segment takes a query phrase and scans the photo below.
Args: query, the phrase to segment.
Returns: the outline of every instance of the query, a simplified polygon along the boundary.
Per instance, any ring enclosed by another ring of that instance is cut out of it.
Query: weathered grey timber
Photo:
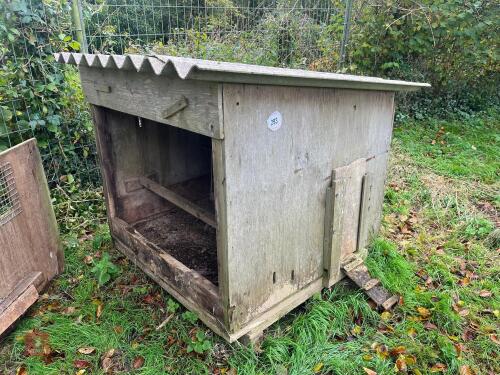
[[[265,67],[162,56],[116,56],[69,54],[56,54],[57,61],[79,65],[85,96],[93,105],[94,120],[112,235],[118,248],[218,334],[231,342],[243,336],[253,340],[265,328],[325,286],[330,286],[346,275],[342,263],[345,259],[362,254],[379,226],[394,113],[394,91],[413,90],[430,85],[376,78]],[[363,280],[363,287],[372,293],[381,289],[376,280]],[[204,277],[207,266],[218,276],[212,282]]]

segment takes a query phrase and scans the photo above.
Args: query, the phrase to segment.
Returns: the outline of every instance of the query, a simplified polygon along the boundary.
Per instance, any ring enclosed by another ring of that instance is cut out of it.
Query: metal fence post
[[[353,0],[346,0],[346,7],[344,17],[343,34],[341,44],[340,53],[340,57],[338,67],[339,71],[343,68],[346,56],[347,51],[347,47],[349,36],[350,27],[351,19],[351,13]]]
[[[80,0],[71,0],[72,4],[72,22],[76,36],[77,40],[80,44],[80,52],[84,53],[88,53],[88,46],[86,38],[83,16],[82,8]]]

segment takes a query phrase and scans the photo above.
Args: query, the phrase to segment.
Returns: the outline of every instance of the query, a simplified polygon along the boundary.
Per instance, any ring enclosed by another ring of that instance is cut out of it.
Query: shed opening
[[[112,161],[109,172],[113,175],[116,191],[115,197],[116,215],[123,222],[154,251],[171,256],[190,269],[195,271],[214,285],[218,286],[218,276],[215,209],[213,185],[212,160],[212,141],[209,137],[168,125],[106,109],[106,125],[97,130],[107,133],[104,138],[108,140],[108,156]]]

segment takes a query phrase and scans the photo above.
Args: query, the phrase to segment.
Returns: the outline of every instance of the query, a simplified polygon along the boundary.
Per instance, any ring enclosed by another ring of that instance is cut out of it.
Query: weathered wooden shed
[[[118,248],[219,335],[230,341],[245,335],[255,335],[325,286],[330,286],[342,277],[341,261],[364,247],[379,225],[394,112],[394,93],[429,86],[425,84],[356,76],[276,68],[165,56],[107,55],[56,53],[57,61],[78,65],[86,98],[92,105],[112,236]]]

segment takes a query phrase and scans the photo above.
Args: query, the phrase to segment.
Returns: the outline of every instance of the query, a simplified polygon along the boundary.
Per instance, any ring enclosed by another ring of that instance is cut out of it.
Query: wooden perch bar
[[[206,223],[214,228],[217,228],[217,224],[214,215],[192,202],[169,189],[159,184],[148,178],[144,177],[140,177],[139,182],[143,187],[149,190],[163,198],[167,200],[171,203]]]

